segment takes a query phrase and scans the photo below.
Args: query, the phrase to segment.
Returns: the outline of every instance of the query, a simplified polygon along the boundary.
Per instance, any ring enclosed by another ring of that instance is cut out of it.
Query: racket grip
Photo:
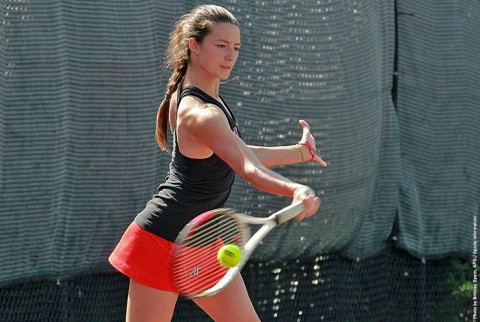
[[[304,205],[302,201],[300,201],[286,207],[271,215],[271,219],[273,217],[277,224],[282,224],[294,218],[302,212],[304,208]]]

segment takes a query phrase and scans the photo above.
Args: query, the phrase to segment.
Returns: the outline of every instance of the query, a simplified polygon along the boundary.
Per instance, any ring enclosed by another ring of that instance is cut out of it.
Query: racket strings
[[[217,253],[220,248],[227,243],[234,243],[242,247],[244,241],[243,230],[245,225],[228,213],[222,212],[189,226],[182,234],[182,238],[176,242],[177,244],[173,264],[173,274],[177,285],[181,293],[187,296],[194,296],[212,287],[224,276],[228,269],[220,265],[217,259]]]
[[[220,211],[213,214],[209,217],[202,220],[199,220],[197,223],[201,225],[194,226],[192,226],[196,228],[193,230],[203,230],[214,222],[224,221],[225,222],[235,221],[235,220],[230,211],[224,211],[220,212]]]
[[[190,235],[186,237],[184,241],[184,245],[193,246],[199,246],[209,244],[217,241],[219,237],[224,243],[229,243],[232,241],[236,241],[235,237],[239,235],[241,231],[236,223],[219,223],[214,226],[204,230],[200,227],[194,231],[192,231]]]
[[[202,225],[196,228],[193,228],[177,246],[176,254],[177,262],[185,263],[188,262],[195,262],[207,256],[214,256],[216,259],[216,253],[220,247],[227,243],[233,243],[242,246],[243,239],[237,223],[229,219],[228,225],[217,222],[214,226],[210,223],[207,225]],[[208,230],[204,228],[208,226]]]
[[[189,271],[183,271],[179,273],[184,275],[184,278],[177,280],[177,286],[183,294],[190,294],[199,292],[206,290],[214,285],[223,277],[225,273],[228,269],[221,267],[212,264],[207,266],[203,266],[200,268],[193,268]]]

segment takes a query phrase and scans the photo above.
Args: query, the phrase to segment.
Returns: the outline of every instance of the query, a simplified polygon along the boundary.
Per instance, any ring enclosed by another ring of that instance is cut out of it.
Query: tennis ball
[[[231,268],[237,265],[240,261],[242,257],[242,251],[240,247],[234,244],[226,244],[220,248],[217,254],[217,259],[221,265],[227,268]]]

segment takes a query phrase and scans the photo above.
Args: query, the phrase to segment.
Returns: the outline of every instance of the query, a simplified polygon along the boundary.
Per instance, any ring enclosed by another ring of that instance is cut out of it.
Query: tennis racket
[[[241,270],[255,249],[273,228],[292,219],[301,213],[304,207],[303,202],[297,202],[277,212],[266,218],[255,217],[239,213],[227,208],[211,210],[196,217],[185,226],[176,238],[175,245],[172,251],[173,279],[181,295],[189,299],[206,297],[216,294],[226,287]],[[242,256],[240,262],[232,268],[227,268],[221,265],[217,258],[217,254],[220,248],[227,244],[235,244],[242,250]],[[250,225],[263,225],[252,237],[250,233]]]

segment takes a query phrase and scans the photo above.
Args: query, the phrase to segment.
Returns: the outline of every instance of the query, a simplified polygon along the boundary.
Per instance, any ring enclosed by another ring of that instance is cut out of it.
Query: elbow
[[[261,180],[263,176],[264,171],[261,169],[263,166],[250,165],[245,167],[240,171],[238,173],[242,178],[243,179],[253,185],[254,187],[259,188]]]

